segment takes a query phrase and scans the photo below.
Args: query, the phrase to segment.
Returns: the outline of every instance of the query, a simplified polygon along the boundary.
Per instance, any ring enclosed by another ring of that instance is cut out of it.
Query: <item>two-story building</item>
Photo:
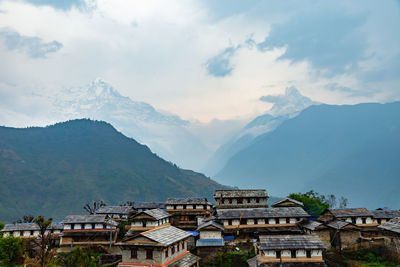
[[[61,235],[60,246],[59,252],[69,252],[73,246],[94,246],[98,245],[111,246],[116,242],[118,231],[118,223],[112,220],[107,220],[106,215],[94,214],[88,215],[68,215],[63,221],[63,231]]]
[[[326,248],[317,235],[270,235],[268,236],[260,236],[256,246],[257,255],[249,260],[248,261],[249,266],[253,267],[274,266],[278,266],[282,262],[283,266],[295,266],[299,264],[304,264],[301,266],[324,266],[323,252]]]
[[[345,221],[351,223],[360,227],[364,227],[377,226],[373,219],[373,213],[365,208],[351,208],[347,209],[326,209],[317,220],[325,222],[337,220]]]
[[[129,215],[133,213],[135,213],[135,209],[131,206],[102,206],[95,211],[96,214],[105,215],[107,219],[112,219],[118,221],[124,221],[128,220]]]
[[[195,197],[193,198],[171,198],[167,199],[166,206],[166,211],[173,216],[171,222],[172,225],[180,228],[186,230],[192,230],[194,231],[197,227],[197,217],[205,217],[209,216],[212,208],[212,203],[208,202],[207,198],[201,198]]]
[[[2,232],[4,237],[12,236],[16,237],[25,238],[35,238],[39,236],[40,234],[40,230],[39,226],[35,223],[17,223],[15,224],[6,224],[4,228],[0,231]],[[47,231],[46,229],[45,235],[51,234],[52,235],[58,239],[59,235],[63,230],[63,224],[61,223],[52,223],[48,229]]]
[[[184,267],[198,266],[199,257],[196,256],[190,253],[187,248],[187,239],[192,235],[185,231],[169,225],[164,225],[141,233],[135,236],[129,237],[118,244],[122,252],[122,260],[118,266],[148,266],[171,267],[186,266]]]
[[[258,234],[275,234],[282,233],[280,234],[301,233],[301,231],[297,224],[297,223],[310,217],[311,216],[299,207],[283,207],[279,208],[265,208],[243,209],[217,209],[217,218],[223,223],[224,229],[224,234],[234,234],[243,238],[253,238],[258,236]]]
[[[172,215],[161,209],[152,209],[150,210],[145,210],[141,212],[131,215],[129,219],[130,225],[129,231],[129,235],[136,234],[134,233],[142,232],[161,226],[168,224],[171,216]]]
[[[379,225],[383,224],[394,218],[399,217],[400,217],[400,210],[373,210],[371,212],[373,216],[373,222]]]
[[[165,210],[166,208],[166,203],[162,202],[139,202],[134,204],[134,208],[135,208],[137,212],[139,212],[152,209],[161,209]]]
[[[216,202],[216,209],[225,209],[246,208],[266,208],[268,207],[267,203],[268,197],[267,193],[265,189],[256,189],[252,190],[240,189],[233,190],[216,190],[214,194],[214,198]]]

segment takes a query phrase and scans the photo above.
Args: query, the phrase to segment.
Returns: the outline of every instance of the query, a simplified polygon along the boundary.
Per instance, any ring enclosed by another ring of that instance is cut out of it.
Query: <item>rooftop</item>
[[[260,236],[260,244],[259,246],[260,250],[273,250],[294,249],[327,249],[317,235],[271,235],[269,236]]]
[[[152,217],[157,220],[160,220],[171,216],[171,214],[170,214],[165,211],[161,209],[149,209],[151,210],[146,210],[139,213],[135,215],[134,216],[134,217],[138,215],[143,213],[148,215]]]
[[[302,223],[302,227],[312,231],[316,230],[317,227],[321,225],[322,225],[322,223],[315,221],[309,221],[305,222],[303,225]]]
[[[214,194],[214,198],[227,198],[246,197],[267,197],[267,193],[265,189],[236,189],[234,190],[216,190]]]
[[[398,218],[394,218],[383,224],[377,227],[388,231],[394,232],[400,234],[400,217],[396,217]]]
[[[103,206],[96,210],[96,213],[99,214],[124,214],[128,215],[132,210],[133,212],[133,207],[131,206]]]
[[[196,262],[200,260],[200,257],[197,256],[193,254],[189,253],[183,256],[183,257],[176,261],[166,266],[169,267],[180,267],[193,266]]]
[[[6,224],[4,228],[0,231],[2,232],[21,231],[25,231],[40,230],[39,226],[35,223],[18,223],[14,224]],[[50,229],[55,230],[62,230],[63,228],[63,223],[52,223],[50,227]]]
[[[192,198],[168,198],[166,203],[169,204],[182,204],[186,205],[191,204],[206,205],[210,205],[212,204],[208,202],[207,198],[194,197]]]
[[[327,226],[332,228],[335,229],[341,229],[347,226],[348,225],[352,224],[351,223],[343,221],[337,220],[333,220],[335,221],[332,221],[326,224]]]
[[[334,216],[338,218],[343,217],[355,217],[372,216],[372,213],[365,208],[354,208],[352,209],[328,209]]]
[[[311,216],[300,207],[280,207],[278,208],[256,208],[248,209],[250,208],[242,209],[217,209],[218,219],[227,219],[248,218],[272,218],[305,217],[309,217]]]
[[[144,232],[140,233],[140,235],[146,237],[163,245],[163,246],[167,246],[191,236],[191,234],[185,231],[175,227],[171,226],[168,226],[164,227],[160,227]]]
[[[374,218],[379,219],[391,219],[396,217],[400,217],[400,210],[373,210],[371,212]]]
[[[275,202],[271,205],[272,207],[279,206],[279,204],[280,204],[287,201],[290,202],[291,202],[300,206],[304,206],[302,202],[289,198],[285,198],[281,200],[280,200],[276,202]]]
[[[134,204],[134,208],[139,209],[154,209],[156,208],[165,209],[165,205],[167,204],[160,202],[142,202],[140,203],[136,203]]]
[[[198,231],[199,231],[207,227],[211,226],[216,228],[222,231],[224,230],[224,227],[220,224],[214,221],[208,221],[206,222],[205,222],[199,225],[197,229],[195,230]]]
[[[106,215],[100,214],[92,214],[88,215],[67,215],[63,221],[64,224],[77,223],[102,223],[106,222]]]

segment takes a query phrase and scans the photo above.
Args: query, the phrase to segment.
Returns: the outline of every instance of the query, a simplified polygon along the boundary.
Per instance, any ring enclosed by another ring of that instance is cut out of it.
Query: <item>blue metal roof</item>
[[[196,247],[211,247],[224,246],[224,243],[223,239],[200,239],[196,241]]]
[[[228,235],[230,236],[224,236],[224,241],[233,241],[235,239],[233,235]]]
[[[194,231],[185,231],[187,232],[191,234],[191,235],[195,237],[199,235],[199,233]]]

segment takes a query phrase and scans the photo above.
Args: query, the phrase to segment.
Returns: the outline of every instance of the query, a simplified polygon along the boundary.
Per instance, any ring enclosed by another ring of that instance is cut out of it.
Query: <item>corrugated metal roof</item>
[[[200,239],[196,241],[196,247],[219,247],[224,246],[224,242],[223,239]]]
[[[19,231],[29,231],[40,230],[39,226],[35,223],[18,223],[14,224],[6,224],[4,228],[0,231],[2,232]],[[52,223],[49,229],[56,230],[62,230],[63,228],[63,223]]]
[[[248,197],[267,197],[267,193],[265,189],[236,189],[234,190],[216,190],[214,194],[214,198],[229,198]]]
[[[400,217],[396,217],[398,218],[394,218],[383,224],[377,227],[388,231],[394,232],[400,234]]]
[[[168,198],[167,200],[167,204],[176,204],[189,205],[193,204],[204,205],[210,205],[212,204],[208,202],[207,198],[204,198],[194,197],[192,198]]]
[[[169,246],[169,245],[184,239],[191,236],[191,234],[186,232],[186,231],[180,229],[172,226],[166,226],[168,227],[163,227],[157,228],[144,232],[140,233],[140,235],[144,236],[161,244],[164,246]]]
[[[144,213],[156,219],[156,220],[160,220],[166,218],[171,217],[172,215],[161,209],[152,209],[141,212],[142,213]]]
[[[259,248],[262,250],[273,250],[294,249],[327,249],[317,235],[271,235],[269,236],[260,236],[260,243]]]
[[[400,217],[400,210],[374,210],[370,212],[372,213],[374,218],[379,219],[390,219],[398,217]]]
[[[169,267],[188,267],[193,266],[196,262],[200,260],[200,257],[197,256],[193,254],[189,253],[187,254],[178,260],[166,266]]]
[[[100,214],[91,214],[89,215],[68,215],[63,221],[64,225],[66,223],[104,223],[106,220],[106,215]]]
[[[245,219],[248,218],[286,218],[293,217],[291,218],[302,217],[310,217],[310,215],[304,211],[301,207],[281,207],[277,208],[259,208],[247,209],[249,208],[243,209],[217,209],[217,215],[219,219],[237,219],[241,217]]]
[[[285,198],[283,199],[273,203],[271,206],[273,207],[280,206],[278,205],[284,202],[288,201],[301,206],[304,206],[302,202],[289,198]]]
[[[96,210],[96,213],[99,214],[122,214],[127,215],[132,211],[134,210],[132,206],[103,206]]]

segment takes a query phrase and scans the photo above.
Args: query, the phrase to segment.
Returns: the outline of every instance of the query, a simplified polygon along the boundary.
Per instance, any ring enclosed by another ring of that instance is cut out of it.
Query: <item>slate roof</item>
[[[350,224],[351,224],[351,223],[343,221],[337,220],[333,220],[335,221],[332,221],[327,224],[325,224],[329,227],[336,229],[341,229]]]
[[[304,211],[301,207],[280,207],[276,208],[255,208],[249,209],[251,208],[241,209],[217,209],[218,219],[237,219],[241,217],[244,218],[284,218],[293,217],[291,218],[300,217],[310,217],[310,215]]]
[[[365,208],[355,208],[353,209],[328,209],[334,216],[338,218],[345,217],[359,217],[372,216],[372,213]]]
[[[121,214],[128,215],[132,210],[133,212],[133,207],[131,206],[103,206],[96,210],[96,213],[99,214]]]
[[[165,209],[166,203],[156,202],[143,202],[139,203],[135,203],[134,205],[134,208],[139,209],[157,209],[155,208]]]
[[[301,206],[304,206],[302,202],[289,198],[285,198],[285,199],[280,200],[273,203],[271,206],[274,207],[286,201],[289,201]]]
[[[213,226],[222,231],[224,230],[224,229],[223,225],[220,224],[214,221],[206,221],[208,222],[203,222],[205,223],[200,224],[196,230],[197,232],[204,228],[208,227],[209,226]]]
[[[294,249],[327,249],[317,235],[271,235],[267,236],[265,235],[260,237],[260,244],[259,246],[260,250],[273,250]]]
[[[210,201],[209,203],[207,199],[208,198],[202,198],[195,197],[191,198],[168,198],[167,200],[167,204],[180,204],[189,205],[193,204],[204,205],[211,205]]]
[[[146,210],[142,212],[150,216],[155,218],[156,220],[160,220],[172,216],[172,215],[161,209],[149,209],[151,210]]]
[[[88,215],[67,215],[63,221],[64,224],[75,223],[104,223],[106,220],[106,215],[100,214],[92,214]]]
[[[400,217],[400,210],[373,210],[371,212],[374,218],[379,219],[390,219],[398,217]]]
[[[14,224],[6,224],[2,230],[1,231],[1,232],[20,231],[29,231],[40,230],[39,226],[35,223],[18,223]],[[62,230],[63,228],[63,223],[52,223],[50,227],[50,229],[55,230]]]
[[[238,189],[234,190],[216,190],[214,194],[214,198],[228,198],[247,197],[267,197],[267,193],[265,189],[256,189],[252,190],[248,189],[239,190],[241,189]]]
[[[394,218],[383,224],[377,227],[388,231],[394,232],[400,234],[400,217],[396,217],[398,218]]]
[[[193,254],[189,253],[187,254],[178,260],[166,266],[169,267],[186,267],[193,266],[196,262],[200,260],[200,257],[197,256]]]
[[[157,228],[144,232],[140,233],[140,235],[144,236],[163,245],[163,246],[167,246],[191,236],[191,234],[187,232],[173,226],[169,226],[165,227],[161,227]]]
[[[196,242],[196,247],[219,247],[224,246],[224,242],[223,239],[198,239]]]
[[[308,221],[300,226],[302,226],[302,227],[312,231],[316,230],[317,227],[321,225],[322,225],[322,223],[315,221]]]

